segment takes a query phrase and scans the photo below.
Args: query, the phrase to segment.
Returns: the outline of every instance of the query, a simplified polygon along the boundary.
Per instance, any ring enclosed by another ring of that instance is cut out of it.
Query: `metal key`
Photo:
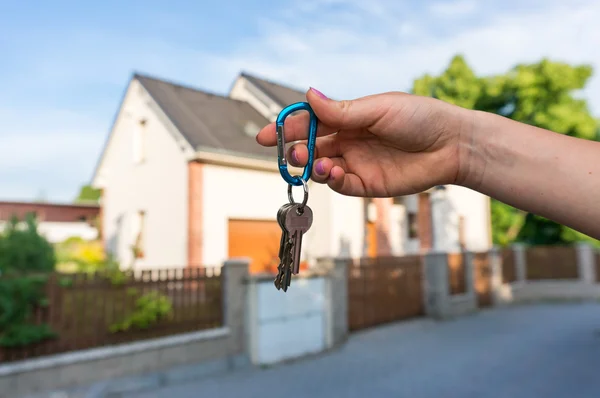
[[[292,267],[293,263],[294,241],[290,238],[286,247],[286,251],[285,260],[283,264],[284,274],[282,286],[283,291],[286,292],[291,283]]]
[[[278,211],[277,216],[277,221],[281,228],[282,232],[280,241],[279,254],[278,253],[279,260],[278,269],[278,273],[274,282],[277,289],[281,289],[281,287],[284,275],[284,258],[286,247],[289,243],[289,235],[287,229],[285,228],[284,221],[286,214],[286,210],[290,208],[291,204],[288,203],[283,205]]]
[[[292,270],[293,274],[298,274],[300,263],[302,238],[303,234],[307,232],[312,225],[313,217],[313,213],[309,206],[305,205],[302,208],[300,204],[295,204],[286,211],[285,226],[293,242],[293,246],[294,252],[292,256],[293,258],[293,263]]]
[[[284,293],[290,285],[289,276],[291,269],[293,250],[293,239],[288,238],[284,245],[284,251],[281,262],[279,266],[279,272],[276,279],[276,287],[279,289],[283,289]]]

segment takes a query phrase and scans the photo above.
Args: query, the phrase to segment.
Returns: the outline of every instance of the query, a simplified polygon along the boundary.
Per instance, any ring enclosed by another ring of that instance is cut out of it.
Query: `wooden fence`
[[[597,250],[595,254],[595,264],[596,278],[596,282],[599,283],[600,283],[600,250]]]
[[[517,281],[517,276],[515,256],[514,250],[509,248],[501,249],[500,256],[501,254],[502,274],[502,282],[506,284],[507,283],[512,283]]]
[[[456,295],[465,294],[467,291],[467,282],[466,275],[465,256],[461,253],[449,253],[448,256],[448,265],[449,287],[449,291],[450,295]]]
[[[526,280],[546,280],[555,279],[566,280],[579,279],[576,248],[572,246],[533,246],[526,249]]]
[[[224,323],[222,297],[223,283],[219,268],[189,268],[142,271],[120,281],[96,274],[52,274],[46,284],[48,307],[36,309],[32,323],[46,323],[56,334],[56,338],[19,348],[0,348],[0,363],[90,348],[141,340],[218,327]],[[157,308],[163,308],[163,316],[156,319]]]
[[[493,305],[492,286],[492,270],[489,252],[479,252],[473,254],[473,264],[474,276],[475,290],[477,297],[477,301],[478,307],[489,307]]]
[[[349,264],[348,281],[348,319],[350,332],[390,322],[424,315],[423,286],[422,288],[423,269],[421,256],[362,258]]]

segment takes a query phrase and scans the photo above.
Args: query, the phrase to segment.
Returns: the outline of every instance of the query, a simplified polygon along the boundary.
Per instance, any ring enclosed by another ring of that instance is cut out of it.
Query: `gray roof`
[[[257,143],[253,135],[249,135],[245,132],[246,126],[250,122],[260,129],[270,122],[247,103],[224,96],[206,92],[193,88],[137,74],[133,77],[138,80],[148,92],[194,149],[201,147],[208,148],[216,151],[236,154],[247,157],[277,160],[276,149],[263,147]]]
[[[272,99],[280,105],[284,107],[293,103],[306,101],[306,94],[305,96],[306,89],[304,92],[299,89],[294,88],[270,81],[265,79],[250,75],[242,71],[241,75],[260,89]]]

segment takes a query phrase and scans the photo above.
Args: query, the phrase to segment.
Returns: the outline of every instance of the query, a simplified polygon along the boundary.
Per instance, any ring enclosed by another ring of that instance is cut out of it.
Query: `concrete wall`
[[[221,328],[116,346],[112,346],[45,357],[0,366],[0,397],[5,398],[21,397],[28,394],[77,389],[77,386],[85,386],[89,393],[93,391],[95,395],[85,395],[100,397],[130,390],[150,389],[168,383],[181,381],[247,364],[247,351],[244,320],[246,296],[245,281],[248,275],[248,262],[244,260],[233,260],[225,263],[223,267],[225,286],[223,299],[225,303],[225,325]]]
[[[114,253],[123,265],[129,265],[132,260],[131,246],[135,239],[138,211],[145,211],[144,246],[145,258],[136,260],[135,266],[140,268],[165,267],[181,267],[187,265],[187,185],[187,162],[184,144],[177,140],[176,133],[169,129],[168,122],[161,117],[153,101],[138,82],[133,80],[127,92],[121,110],[117,118],[94,185],[104,189],[102,204],[104,208],[102,221],[107,249]],[[134,135],[141,128],[143,161],[136,162],[134,156]],[[145,126],[140,126],[140,120],[146,120]]]
[[[503,305],[514,303],[525,302],[565,300],[600,300],[600,284],[596,282],[596,250],[587,244],[579,244],[577,248],[577,265],[579,269],[579,280],[526,280],[527,266],[525,253],[526,247],[517,244],[512,248],[515,259],[515,263],[517,278],[515,282],[508,284],[503,284],[498,287],[498,304]]]
[[[286,293],[275,289],[272,276],[265,278],[255,277],[250,280],[248,300],[249,328],[249,350],[252,363],[257,365],[272,364],[289,359],[320,352],[331,346],[331,336],[329,332],[331,323],[331,315],[328,310],[329,290],[325,287],[329,282],[325,276],[316,275],[308,276],[304,273],[294,278]]]

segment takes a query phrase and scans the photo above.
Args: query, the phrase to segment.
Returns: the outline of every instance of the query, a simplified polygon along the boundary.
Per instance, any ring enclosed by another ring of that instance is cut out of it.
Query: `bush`
[[[19,225],[19,221],[15,216],[11,219],[2,235],[0,235],[0,275],[14,273],[47,272],[54,270],[56,260],[54,248],[50,242],[43,236],[38,233],[37,228],[37,224],[33,215],[28,215],[25,220],[25,228]]]
[[[48,273],[54,270],[55,262],[55,253],[53,247],[37,230],[37,225],[33,216],[29,214],[25,220],[25,225],[20,224],[17,218],[13,217],[0,237],[0,346],[9,347],[23,346],[41,341],[55,335],[46,324],[38,325],[32,324],[34,309],[48,305],[44,293]]]
[[[132,329],[145,329],[157,323],[171,314],[172,308],[172,304],[169,298],[156,291],[152,291],[141,296],[136,299],[135,309],[132,314],[122,321],[111,325],[110,330],[112,332],[126,331]],[[134,296],[138,294],[137,289],[132,289],[127,293]]]

